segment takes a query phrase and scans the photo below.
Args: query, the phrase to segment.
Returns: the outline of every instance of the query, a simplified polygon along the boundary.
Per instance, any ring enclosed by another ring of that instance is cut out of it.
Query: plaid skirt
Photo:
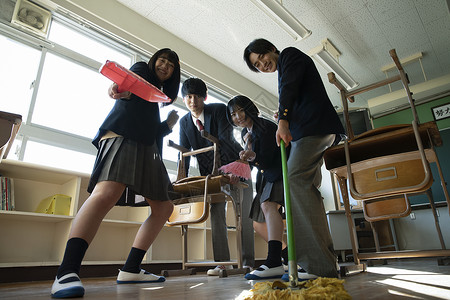
[[[163,201],[170,200],[169,196],[169,192],[173,189],[166,169],[163,163],[157,147],[155,143],[150,146],[141,144],[132,140],[126,139],[122,137],[113,137],[101,141],[99,149],[91,176],[88,188],[88,192],[92,192],[97,182],[106,181],[112,181],[122,183],[127,187],[116,205],[129,206],[149,206],[143,197],[153,200],[158,200]]]
[[[264,214],[261,208],[261,204],[266,201],[275,202],[281,205],[280,212],[281,212],[284,206],[284,190],[283,183],[282,179],[274,182],[269,182],[263,177],[261,185],[262,186],[257,193],[253,201],[252,206],[249,217],[254,221],[262,223],[265,222]]]

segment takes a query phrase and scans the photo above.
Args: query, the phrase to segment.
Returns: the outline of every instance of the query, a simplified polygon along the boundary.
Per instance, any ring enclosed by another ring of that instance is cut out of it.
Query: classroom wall
[[[390,125],[399,124],[411,123],[412,119],[412,115],[410,107],[408,108],[397,112],[374,119],[373,118],[373,122],[374,128],[378,128],[384,126]],[[450,95],[442,98],[422,104],[416,106],[418,117],[420,122],[423,123],[431,121],[434,121],[431,108],[442,105],[443,104],[450,103]],[[439,130],[450,128],[450,117],[436,122]]]

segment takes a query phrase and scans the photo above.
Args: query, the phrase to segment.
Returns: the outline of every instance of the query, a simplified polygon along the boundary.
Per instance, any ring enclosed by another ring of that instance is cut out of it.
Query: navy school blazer
[[[219,139],[219,148],[221,160],[221,165],[227,164],[239,159],[239,152],[243,150],[239,143],[235,139],[233,135],[233,126],[228,121],[226,117],[226,108],[225,104],[215,103],[204,105],[204,129],[213,136]],[[195,150],[213,145],[211,142],[201,137],[201,133],[193,123],[191,114],[190,112],[180,119],[180,145],[190,150]],[[207,152],[196,155],[201,176],[205,176],[211,174],[213,166],[213,151]],[[185,163],[186,177],[188,174],[190,159],[187,156]]]
[[[278,81],[279,103],[279,119],[284,119],[288,120],[291,133],[294,141],[306,136],[322,135],[329,134],[336,134],[337,138],[335,142],[339,142],[341,134],[345,134],[342,124],[327,94],[319,73],[312,59],[307,55],[296,48],[292,47],[288,47],[281,52],[278,59]]]

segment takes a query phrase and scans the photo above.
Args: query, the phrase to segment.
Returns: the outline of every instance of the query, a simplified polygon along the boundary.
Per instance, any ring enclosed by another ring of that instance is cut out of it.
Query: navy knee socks
[[[75,273],[79,275],[81,263],[83,259],[87,249],[89,245],[84,239],[78,238],[70,238],[67,242],[63,260],[57,272],[57,277],[58,279],[67,274],[71,273]]]
[[[140,265],[147,251],[132,247],[126,262],[122,269],[122,271],[133,273],[139,273],[141,269]]]
[[[281,241],[274,240],[270,240],[268,243],[268,255],[266,260],[265,265],[270,268],[277,267],[282,265],[281,258],[282,249],[282,245]]]
[[[288,247],[286,246],[283,250],[282,248],[281,255],[283,262],[284,265],[288,265]]]

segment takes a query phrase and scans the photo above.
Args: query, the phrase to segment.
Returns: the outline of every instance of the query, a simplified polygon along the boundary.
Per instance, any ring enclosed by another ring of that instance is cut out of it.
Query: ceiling
[[[450,91],[450,18],[448,0],[282,0],[282,5],[304,25],[312,31],[312,35],[302,40],[296,41],[265,14],[250,0],[116,0],[255,83],[273,95],[277,96],[277,85],[276,74],[259,74],[250,72],[242,58],[243,50],[253,39],[262,37],[268,39],[280,49],[290,46],[294,46],[306,53],[320,45],[322,40],[326,38],[342,53],[338,61],[359,84],[358,88],[385,79],[386,75],[381,68],[393,62],[389,55],[389,49],[395,49],[400,60],[422,51],[423,58],[419,61],[403,65],[409,77],[411,87],[422,86],[418,94],[412,89],[417,100]],[[397,95],[390,98],[385,94],[393,95],[387,86],[357,96],[353,107],[369,107],[373,115],[406,103],[406,98],[396,101]],[[327,81],[327,71],[316,62],[334,106],[343,107],[337,89]],[[402,85],[398,82],[391,85],[392,91],[400,89]],[[391,70],[388,75],[395,75]]]

